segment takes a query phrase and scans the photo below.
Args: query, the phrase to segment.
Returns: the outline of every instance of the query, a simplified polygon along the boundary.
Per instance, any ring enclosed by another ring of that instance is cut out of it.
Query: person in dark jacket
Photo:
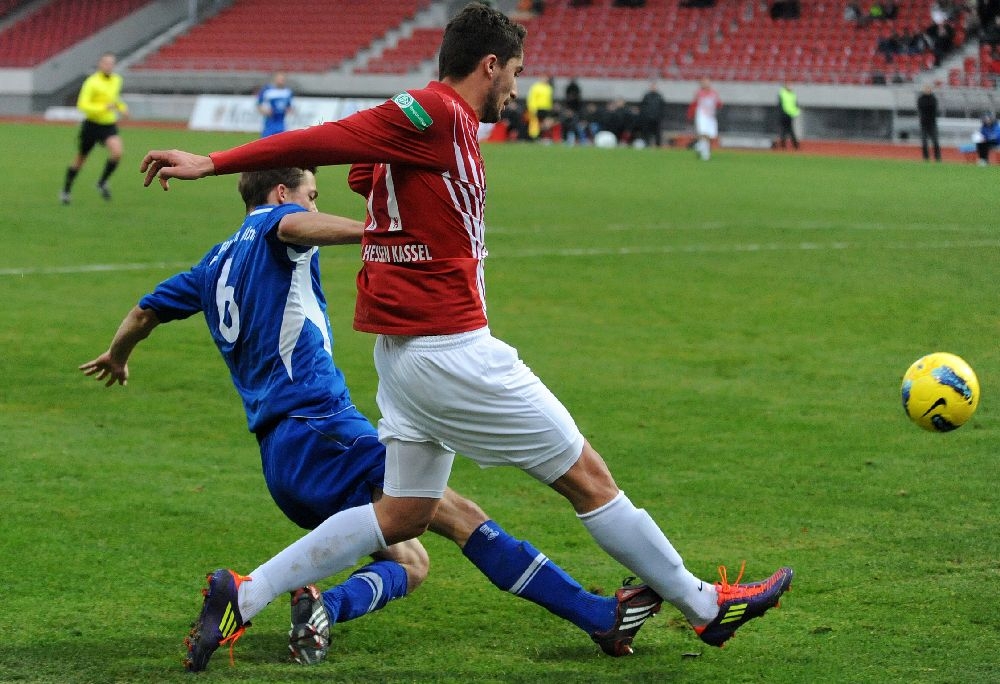
[[[930,160],[930,146],[932,146],[935,160],[941,162],[941,151],[939,143],[937,120],[939,114],[938,103],[932,84],[926,84],[917,99],[917,108],[921,134],[922,156],[925,161]]]
[[[662,142],[662,122],[666,112],[666,102],[657,88],[657,82],[651,81],[649,89],[639,102],[639,118],[640,134],[648,146],[660,147]]]

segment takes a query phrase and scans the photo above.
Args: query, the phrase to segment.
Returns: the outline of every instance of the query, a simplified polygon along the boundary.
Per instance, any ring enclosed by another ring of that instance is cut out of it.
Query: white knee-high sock
[[[717,594],[713,585],[698,579],[685,568],[681,557],[645,510],[636,508],[622,491],[613,500],[598,509],[578,516],[598,544],[610,555],[652,587],[660,596],[680,610],[693,625],[700,626],[709,623],[718,613]]]
[[[239,586],[239,610],[244,621],[248,621],[279,595],[321,580],[356,564],[359,558],[387,548],[376,518],[372,504],[344,510],[334,515],[250,573],[249,580]]]

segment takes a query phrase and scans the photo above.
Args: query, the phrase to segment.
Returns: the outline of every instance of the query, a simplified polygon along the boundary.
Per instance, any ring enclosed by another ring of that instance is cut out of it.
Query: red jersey
[[[687,115],[688,119],[693,119],[696,113],[713,118],[716,117],[718,109],[720,109],[722,105],[721,99],[716,91],[711,88],[699,88],[687,111]]]
[[[484,212],[486,188],[485,171],[477,137],[479,122],[475,111],[447,84],[432,81],[425,89],[405,92],[376,107],[356,113],[344,119],[264,138],[231,150],[211,154],[217,173],[291,166],[314,166],[353,163],[349,179],[352,188],[367,197],[368,215],[362,245],[363,266],[357,277],[358,293],[353,327],[360,331],[398,335],[431,335],[461,333],[487,326],[482,260],[486,257]]]

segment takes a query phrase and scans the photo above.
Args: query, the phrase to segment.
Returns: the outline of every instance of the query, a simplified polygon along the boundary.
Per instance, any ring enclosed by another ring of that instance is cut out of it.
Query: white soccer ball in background
[[[594,146],[601,148],[613,148],[617,146],[617,137],[610,131],[602,130],[594,135]]]

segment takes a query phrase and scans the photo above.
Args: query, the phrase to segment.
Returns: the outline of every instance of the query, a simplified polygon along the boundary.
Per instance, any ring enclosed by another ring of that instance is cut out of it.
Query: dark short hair
[[[271,190],[280,184],[293,190],[297,188],[303,183],[306,171],[316,173],[314,168],[304,168],[290,167],[241,173],[238,182],[238,189],[248,210],[267,203],[267,198]]]
[[[526,33],[525,27],[515,22],[498,10],[477,2],[467,5],[447,24],[438,57],[439,79],[450,78],[460,79],[472,73],[481,59],[488,54],[495,54],[502,65],[506,65],[510,59],[523,55],[523,44]]]

